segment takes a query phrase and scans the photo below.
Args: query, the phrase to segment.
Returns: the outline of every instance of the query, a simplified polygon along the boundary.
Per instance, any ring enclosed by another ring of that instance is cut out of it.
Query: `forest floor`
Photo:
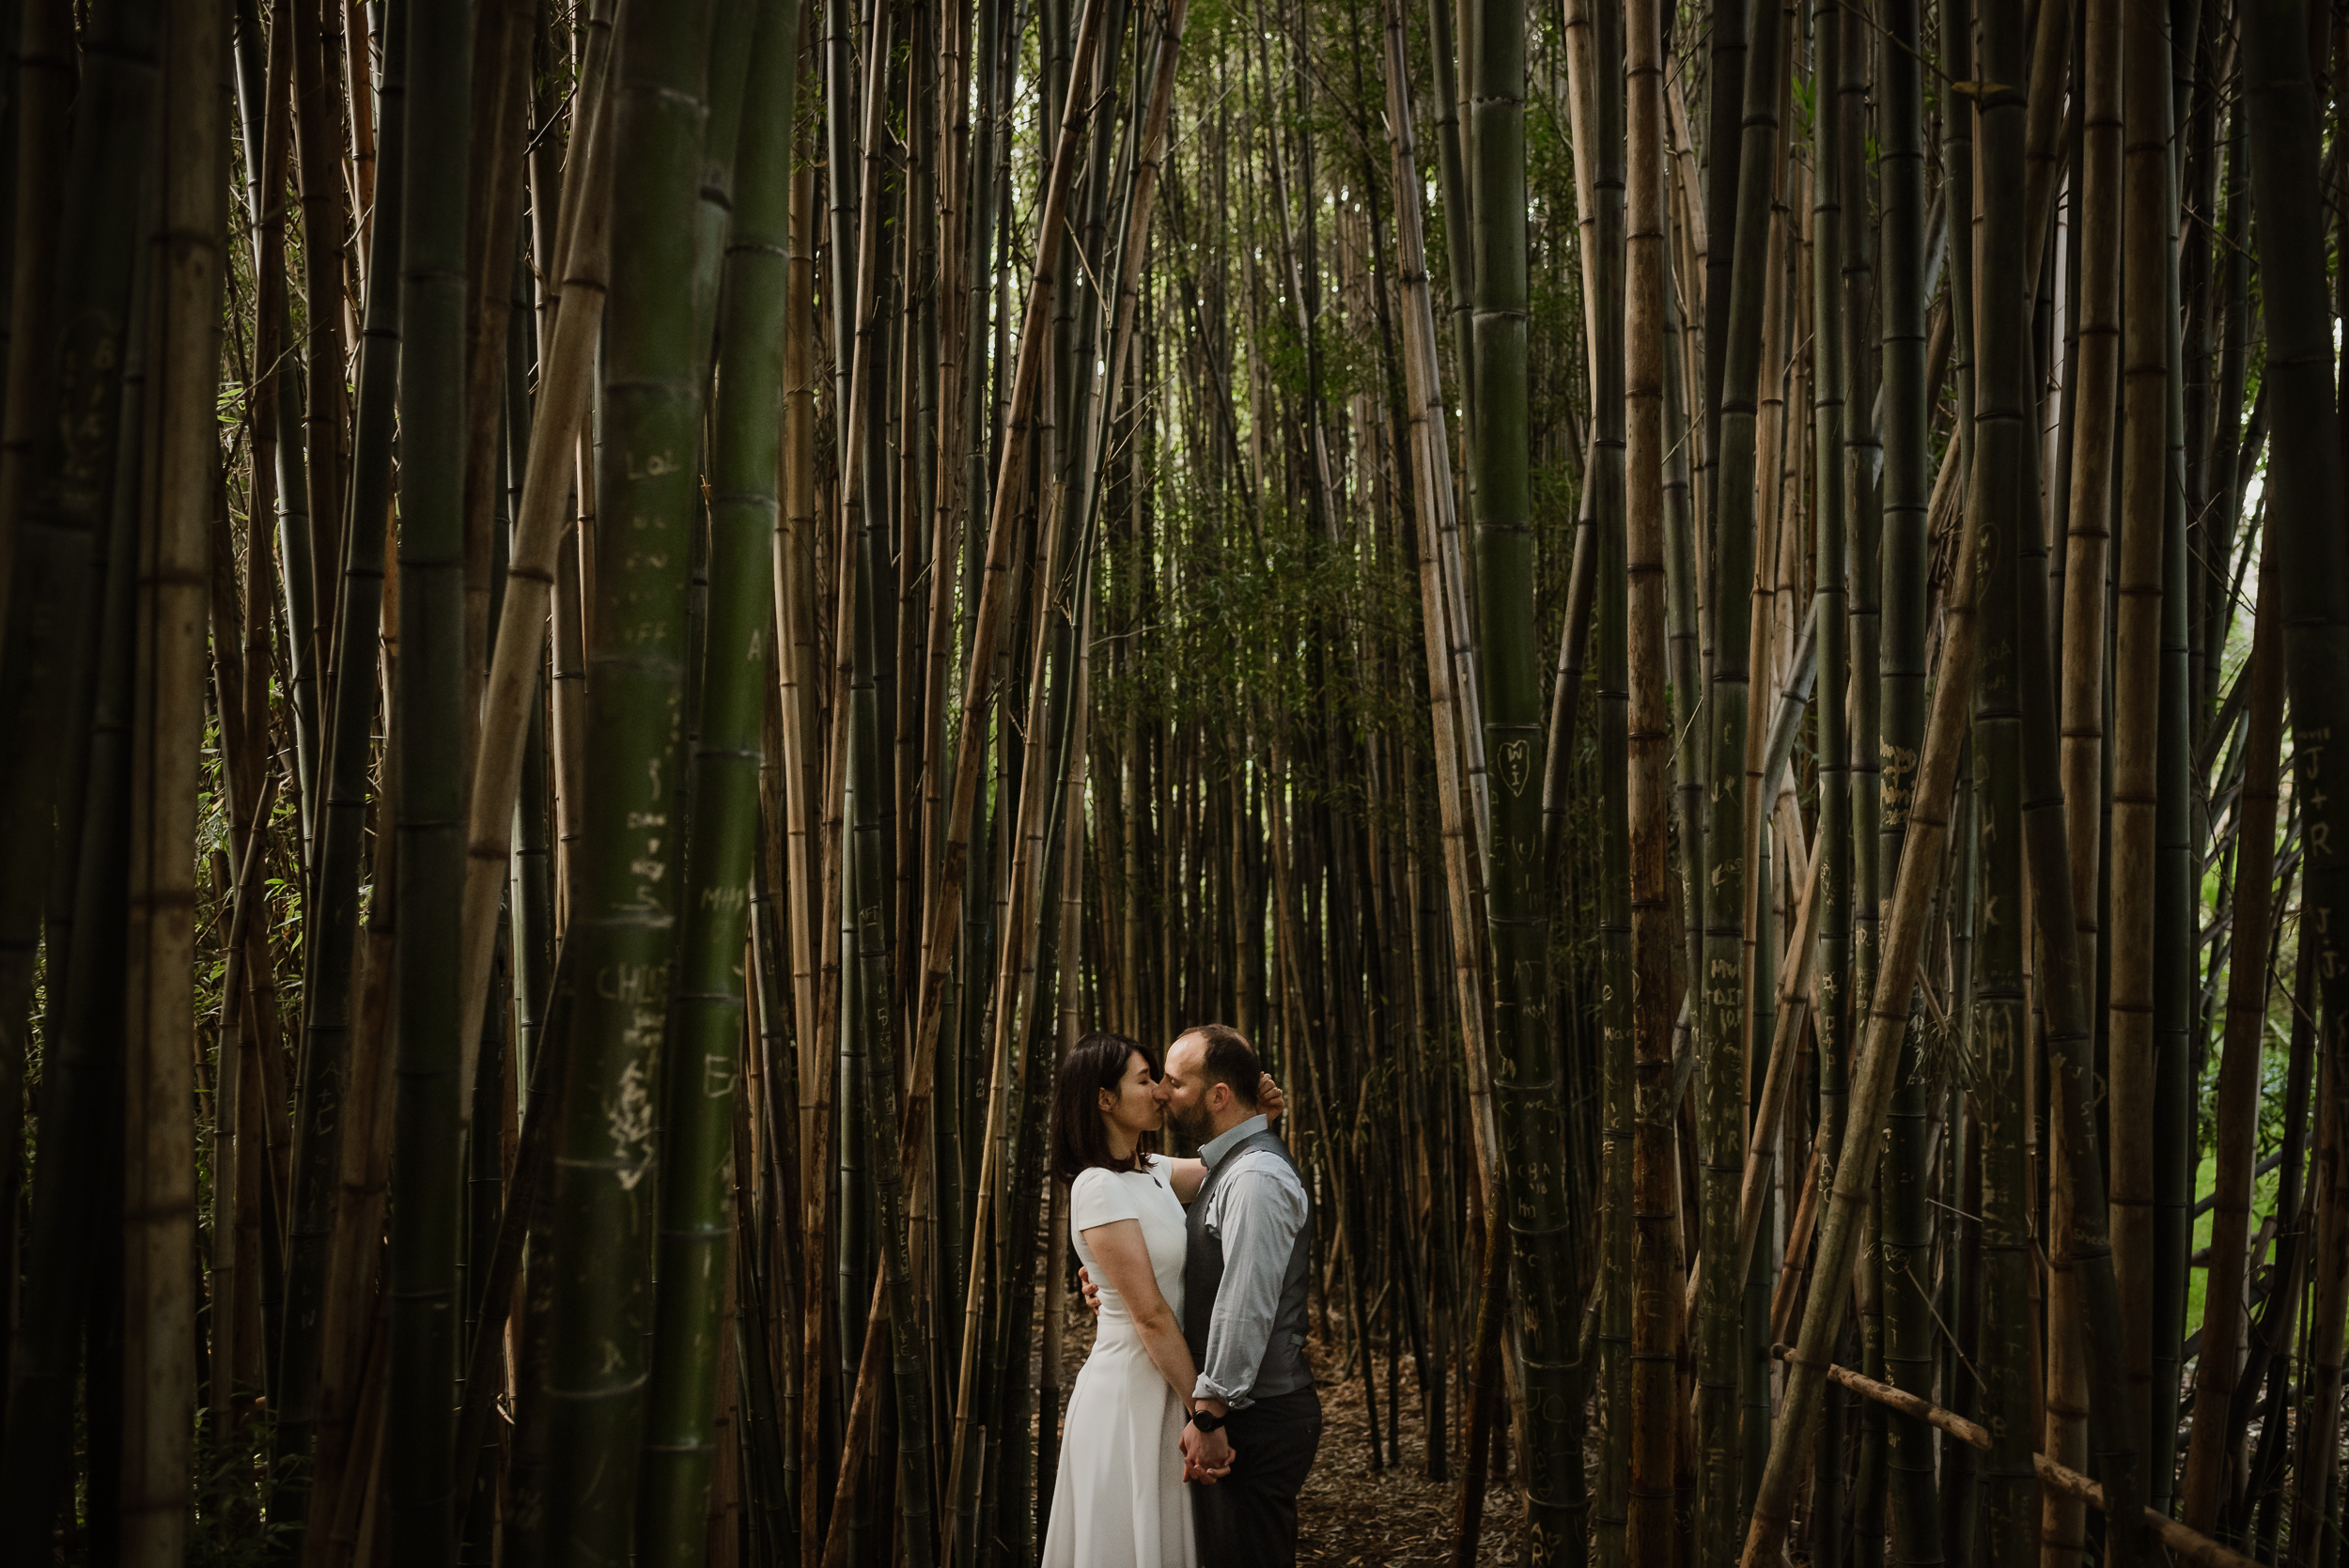
[[[1402,1463],[1374,1472],[1360,1376],[1337,1383],[1344,1350],[1316,1334],[1307,1347],[1321,1391],[1325,1423],[1319,1452],[1299,1501],[1299,1568],[1432,1568],[1449,1562],[1457,1483],[1426,1479],[1425,1420],[1408,1360],[1403,1374]],[[1517,1563],[1517,1525],[1521,1502],[1513,1477],[1488,1488],[1477,1562],[1496,1568]],[[1072,1292],[1062,1339],[1062,1388],[1069,1389],[1094,1341],[1094,1323]],[[1385,1425],[1386,1379],[1382,1358],[1378,1387],[1381,1424]]]

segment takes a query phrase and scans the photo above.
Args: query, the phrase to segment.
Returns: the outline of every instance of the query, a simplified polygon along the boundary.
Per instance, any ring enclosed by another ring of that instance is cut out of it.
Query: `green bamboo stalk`
[[[69,0],[35,0],[23,6],[15,53],[16,72],[12,93],[15,142],[8,270],[8,333],[6,363],[5,422],[0,424],[0,610],[10,602],[13,558],[33,465],[28,459],[48,436],[55,347],[47,333],[29,329],[52,307],[57,277],[56,226],[63,208],[70,123],[69,111],[75,90],[75,18]]]
[[[101,1243],[101,1162],[117,1152],[108,1132],[122,1104],[126,897],[128,889],[132,691],[140,472],[147,456],[144,407],[148,333],[135,327],[129,334],[106,560],[107,574],[84,777],[87,803],[75,857],[71,944],[61,968],[54,967],[24,1251],[24,1285],[11,1356],[5,1444],[0,1446],[0,1528],[9,1539],[48,1541],[58,1507],[70,1499],[76,1387]],[[92,1354],[90,1405],[105,1377]]]
[[[25,445],[10,451],[5,483],[21,486],[13,528],[5,630],[0,632],[0,715],[18,740],[0,760],[0,812],[25,827],[14,875],[0,881],[0,1105],[23,1104],[44,900],[54,856],[74,852],[54,843],[54,811],[66,736],[75,728],[66,708],[71,693],[83,688],[100,607],[100,581],[90,570],[109,512],[133,272],[146,214],[135,198],[152,152],[159,14],[150,0],[125,0],[90,17],[65,176],[66,200],[54,222],[55,288],[22,323],[38,380],[23,391]],[[0,1120],[0,1246],[15,1249],[22,1164],[22,1116]]]
[[[1930,911],[1940,871],[1964,720],[1971,705],[1981,628],[1977,611],[1978,544],[1987,508],[1979,484],[1971,496],[1956,548],[1956,568],[1945,600],[1941,658],[1908,812],[1908,832],[1877,972],[1881,985],[1871,1001],[1844,1147],[1873,1149],[1881,1136]],[[1772,1561],[1787,1528],[1796,1483],[1813,1443],[1826,1373],[1849,1297],[1848,1280],[1875,1172],[1874,1160],[1851,1157],[1836,1168],[1797,1348],[1791,1355],[1781,1414],[1744,1549],[1746,1568]],[[2021,235],[2012,214],[1993,213],[1984,238],[1985,276],[2017,277]],[[2022,93],[2012,87],[1986,100],[1999,113],[1997,149],[2019,167]],[[2017,397],[2001,436],[2022,439],[2022,405]],[[1985,37],[2012,38],[1993,25],[1984,28]]]
[[[568,1412],[554,1432],[548,1476],[549,1560],[559,1564],[600,1560],[632,1534],[651,1287],[655,1067],[668,1001],[681,882],[674,796],[686,664],[685,600],[694,508],[698,349],[692,339],[695,204],[712,5],[697,0],[663,10],[628,9],[614,41],[611,303],[604,320],[602,426],[596,489],[602,516],[630,523],[598,528],[585,744],[591,776],[567,941],[578,944],[582,985],[558,1141],[552,1335],[547,1393]]]
[[[278,1413],[277,1453],[308,1455],[319,1416],[325,1300],[349,1083],[362,879],[381,660],[350,657],[338,662],[325,725],[304,946],[308,955],[302,1055],[297,1080],[285,1285],[284,1335],[271,1392]],[[386,42],[380,96],[379,191],[370,241],[369,287],[361,343],[344,587],[337,600],[340,645],[355,649],[379,633],[383,588],[384,535],[390,520],[401,331],[399,261],[404,231],[407,0],[395,0],[385,12]],[[278,1500],[297,1530],[306,1523],[311,1467],[294,1465]]]
[[[194,1161],[192,1095],[194,893],[210,520],[222,480],[215,400],[223,316],[228,147],[218,93],[228,37],[219,0],[172,7],[164,37],[159,9],[128,6],[93,23],[99,36],[122,46],[105,64],[154,83],[153,120],[132,117],[132,179],[162,147],[160,222],[151,234],[159,367],[155,483],[140,545],[125,999],[131,1058],[126,1063],[120,1560],[130,1568],[165,1568],[183,1560],[191,1516],[189,1483],[194,1395]],[[86,73],[82,100],[108,140],[125,128],[105,116]],[[148,204],[119,201],[106,187],[89,187],[89,198],[141,217]]]
[[[2021,913],[2023,879],[2021,691],[2016,644],[2021,594],[2040,589],[2021,568],[2021,542],[2013,527],[1986,530],[1980,591],[1983,647],[1973,703],[1972,762],[1978,791],[1978,850],[1985,897],[1976,941],[1972,1030],[1978,1063],[1974,1097],[1982,1126],[1981,1290],[1982,1413],[1993,1441],[1981,1467],[1979,1540],[1985,1562],[2003,1564],[2029,1560],[2039,1522],[2039,1487],[2032,1467],[2030,1252],[2032,1203],[2028,1164],[2030,1071],[2025,971],[2028,934]],[[1969,502],[2008,518],[2023,495],[2015,411],[1986,376],[1978,407]],[[2011,257],[1984,256],[1982,324],[1984,357],[2012,356],[2017,301],[1989,291],[2012,287]],[[2006,150],[2005,124],[1991,124],[1993,112],[2015,118],[2011,105],[1984,103],[1984,153]],[[1985,187],[1995,189],[2003,165],[1984,168]]]
[[[1702,440],[1696,517],[1710,524],[1718,484],[1722,378],[1726,364],[1722,349],[1729,340],[1734,262],[1740,238],[1736,220],[1743,141],[1741,136],[1749,36],[1749,6],[1733,2],[1711,7],[1708,51],[1703,210],[1706,248],[1703,254],[1702,334],[1704,379],[1701,390]]]
[[[1454,325],[1453,341],[1456,386],[1464,441],[1473,445],[1477,419],[1479,381],[1475,372],[1472,296],[1476,272],[1477,230],[1472,218],[1472,195],[1463,150],[1469,136],[1460,123],[1458,54],[1469,40],[1454,39],[1453,0],[1428,0],[1435,112],[1433,122],[1438,153],[1437,165]],[[1474,484],[1473,465],[1465,482]]]
[[[2198,991],[2201,851],[2208,846],[2207,811],[2198,797],[2191,761],[2198,729],[2192,675],[2192,583],[2202,568],[2189,566],[2190,526],[2186,508],[2185,355],[2181,325],[2179,156],[2174,145],[2183,85],[2155,99],[2160,107],[2162,243],[2156,278],[2161,287],[2164,378],[2160,390],[2161,606],[2158,629],[2153,842],[2154,1080],[2151,1130],[2154,1141],[2148,1435],[2149,1507],[2161,1515],[2171,1513],[2178,1461],[2178,1421],[2197,1169],[2200,1161],[2198,1062],[2204,1048]],[[2189,76],[2195,28],[2188,21],[2185,35],[2166,50],[2175,84]]]
[[[1603,1444],[1594,1507],[1596,1550],[1602,1561],[1626,1560],[1632,1420],[1629,1398],[1633,1243],[1631,1174],[1634,990],[1629,833],[1629,613],[1626,514],[1627,378],[1631,352],[1653,353],[1658,380],[1672,365],[1669,318],[1656,320],[1657,346],[1628,344],[1622,317],[1605,310],[1591,318],[1595,424],[1583,509],[1596,540],[1584,603],[1596,597],[1598,751],[1601,785],[1599,1151],[1602,1174],[1599,1232],[1597,1379]],[[1589,298],[1616,298],[1626,275],[1627,26],[1657,27],[1653,10],[1628,19],[1613,8],[1584,4],[1579,10],[1591,31],[1589,105],[1582,120],[1593,197]],[[1668,418],[1659,406],[1643,459],[1656,468],[1653,502],[1661,509],[1661,434]],[[1654,55],[1661,40],[1648,39],[1641,90],[1660,93]],[[1638,303],[1660,308],[1666,293],[1658,281]],[[1651,237],[1648,265],[1662,266],[1662,234]],[[1563,826],[1553,827],[1552,866],[1564,849]],[[1646,194],[1654,220],[1663,216],[1661,191]],[[1560,779],[1555,824],[1563,822],[1565,785]],[[1553,721],[1552,756],[1565,750]],[[1659,125],[1643,124],[1642,138],[1659,138]],[[1660,102],[1642,106],[1650,116],[1660,115]]]
[[[324,642],[334,599],[334,587],[349,448],[344,410],[343,273],[346,192],[339,146],[341,121],[330,66],[341,18],[330,0],[316,4],[288,4],[278,12],[278,24],[289,27],[295,117],[294,165],[303,240],[307,364],[302,377],[303,486],[306,527],[289,516],[281,542],[288,593],[288,659],[305,864],[314,831],[320,729],[318,699],[333,649]],[[295,404],[284,397],[281,448],[293,445]]]
[[[1527,1309],[1518,1325],[1524,1386],[1526,1536],[1537,1561],[1579,1560],[1584,1553],[1579,1508],[1582,1423],[1576,1414],[1579,1230],[1565,1210],[1567,1187],[1547,1153],[1573,1161],[1559,1090],[1557,1042],[1547,1017],[1548,895],[1542,872],[1539,770],[1542,717],[1533,624],[1527,363],[1527,237],[1524,111],[1525,19],[1522,8],[1489,0],[1479,8],[1473,64],[1474,370],[1476,417],[1469,426],[1477,580],[1475,657],[1486,753],[1494,770],[1487,924],[1492,960],[1495,1115],[1501,1126],[1515,1294]]]
[[[2246,1322],[2244,1296],[2260,1092],[2260,1064],[2271,977],[2266,938],[2271,919],[2283,689],[2276,608],[2282,590],[2275,572],[2279,551],[2271,541],[2262,551],[2250,667],[2251,691],[2244,754],[2247,771],[2238,805],[2233,945],[2229,955],[2225,1032],[2218,1080],[2214,1219],[2201,1341],[2195,1379],[2194,1423],[2182,1490],[2182,1518],[2189,1528],[2213,1535],[2217,1528],[2223,1474],[2234,1437],[2226,1415],[2235,1396]]]
[[[1881,564],[1883,623],[1878,655],[1884,722],[1880,737],[1882,868],[1897,869],[1906,834],[1906,790],[1921,734],[1924,707],[1928,501],[1931,480],[1925,382],[1924,188],[1918,0],[1891,0],[1881,11],[1885,30],[1879,96],[1884,457]],[[1928,1088],[1921,1059],[1923,1013],[1917,1007],[1905,1041],[1886,1161],[1882,1250],[1885,1380],[1924,1397],[1933,1391],[1937,1331],[1932,1312],[1934,1226],[1927,1190]],[[1892,1493],[1894,1560],[1906,1564],[1939,1562],[1941,1544],[1934,1433],[1913,1416],[1890,1412],[1886,1464]],[[2005,613],[1993,590],[1985,620]],[[2007,1043],[2019,1055],[2020,1030]]]
[[[1680,1295],[1671,1111],[1673,925],[1670,898],[1666,782],[1674,732],[1666,700],[1665,530],[1664,331],[1667,306],[1662,138],[1662,43],[1660,9],[1650,0],[1627,8],[1624,48],[1628,152],[1626,235],[1627,298],[1624,380],[1625,430],[1626,679],[1628,692],[1626,818],[1633,1117],[1628,1194],[1630,1278],[1614,1281],[1628,1297],[1628,1412],[1627,1539],[1636,1562],[1664,1564],[1674,1560],[1673,1455],[1681,1421],[1676,1369]]]
[[[663,1064],[663,1116],[655,1315],[637,1529],[638,1560],[647,1563],[694,1563],[706,1547],[726,1260],[733,1228],[727,1198],[745,999],[743,963],[758,813],[758,777],[773,610],[770,563],[777,520],[793,115],[799,29],[798,0],[767,0],[756,8],[746,94],[759,108],[740,118],[718,353],[723,372],[712,424],[709,570],[711,593],[676,1014]]]
[[[2342,918],[2349,918],[2349,863],[2342,860],[2341,825],[2317,782],[2332,739],[2345,721],[2338,675],[2349,652],[2349,543],[2340,528],[2343,493],[2318,161],[2322,135],[2312,86],[2306,7],[2297,0],[2260,0],[2239,10],[2263,319],[2268,339],[2265,377],[2276,451],[2299,454],[2299,460],[2272,466],[2266,498],[2278,551],[2282,646],[2295,737],[2295,788],[2307,850],[2302,933],[2317,941],[2333,1113],[2338,1118],[2343,1087],[2338,1022],[2349,1015],[2349,970],[2339,954]],[[2315,1374],[2295,1425],[2306,1435],[2330,1432],[2338,1404],[2341,1329],[2339,1295],[2327,1292],[2310,1324],[2310,1354]],[[2295,1560],[2315,1560],[2323,1500],[2309,1477],[2333,1470],[2329,1445],[2313,1436],[2300,1451],[2291,1536]],[[2328,1227],[2317,1278],[2339,1269],[2340,1224]],[[2339,1215],[2341,1173],[2336,1165],[2325,1212]]]
[[[1738,195],[1727,340],[1719,348],[1723,363],[1709,567],[1713,632],[1707,720],[1690,741],[1703,749],[1708,790],[1707,842],[1695,889],[1704,928],[1702,972],[1690,978],[1703,1081],[1697,1102],[1703,1250],[1724,1257],[1735,1246],[1745,1157],[1743,936],[1748,889],[1742,860],[1749,815],[1743,784],[1750,691],[1749,658],[1755,536],[1756,418],[1765,292],[1772,287],[1766,240],[1774,189],[1784,26],[1780,15],[1764,14],[1747,53]],[[1741,1493],[1737,1391],[1744,1281],[1726,1266],[1705,1269],[1700,1281],[1695,1325],[1697,1519],[1697,1560],[1710,1568],[1734,1555]]]
[[[392,1304],[385,1484],[394,1546],[403,1560],[427,1564],[452,1560],[454,1511],[449,1390],[458,1370],[456,1260],[461,1194],[458,1126],[469,1081],[459,1077],[459,1033],[478,1038],[479,1015],[456,1012],[457,923],[462,869],[462,757],[465,744],[463,492],[466,430],[467,211],[445,194],[465,188],[472,153],[472,118],[461,104],[473,53],[469,17],[447,5],[417,0],[408,16],[415,111],[408,125],[401,273],[399,629],[401,647],[391,701],[399,744],[392,786],[397,823],[397,898],[400,909],[393,957],[397,1032],[391,1246],[387,1285]]]

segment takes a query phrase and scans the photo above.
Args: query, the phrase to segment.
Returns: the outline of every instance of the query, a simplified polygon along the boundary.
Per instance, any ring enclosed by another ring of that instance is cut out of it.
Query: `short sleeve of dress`
[[[1079,1173],[1070,1188],[1070,1228],[1077,1233],[1121,1220],[1139,1219],[1139,1213],[1113,1172],[1102,1167],[1092,1167]]]

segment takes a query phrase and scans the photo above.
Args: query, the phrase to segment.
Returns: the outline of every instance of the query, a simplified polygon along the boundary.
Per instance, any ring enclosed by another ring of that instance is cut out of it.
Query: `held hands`
[[[1092,1279],[1087,1268],[1081,1265],[1077,1274],[1081,1295],[1089,1312],[1097,1319],[1101,1309],[1099,1286]]]
[[[1236,1454],[1224,1431],[1206,1433],[1188,1423],[1183,1428],[1180,1442],[1183,1457],[1183,1482],[1212,1485],[1228,1475],[1236,1459]]]
[[[1266,1117],[1268,1126],[1280,1121],[1285,1110],[1285,1098],[1280,1087],[1269,1073],[1261,1073],[1259,1081],[1256,1104],[1257,1110]]]

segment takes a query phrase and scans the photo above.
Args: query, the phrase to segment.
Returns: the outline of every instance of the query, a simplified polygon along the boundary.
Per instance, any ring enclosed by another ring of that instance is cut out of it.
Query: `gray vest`
[[[1252,1402],[1311,1387],[1314,1379],[1303,1354],[1307,1332],[1307,1282],[1312,1252],[1314,1216],[1311,1189],[1282,1141],[1267,1128],[1237,1143],[1206,1175],[1187,1214],[1188,1243],[1184,1272],[1184,1331],[1193,1360],[1204,1372],[1208,1332],[1225,1263],[1221,1240],[1205,1225],[1209,1201],[1222,1176],[1243,1152],[1268,1150],[1295,1170],[1307,1194],[1307,1218],[1295,1239],[1283,1274],[1271,1331],[1248,1397]]]

